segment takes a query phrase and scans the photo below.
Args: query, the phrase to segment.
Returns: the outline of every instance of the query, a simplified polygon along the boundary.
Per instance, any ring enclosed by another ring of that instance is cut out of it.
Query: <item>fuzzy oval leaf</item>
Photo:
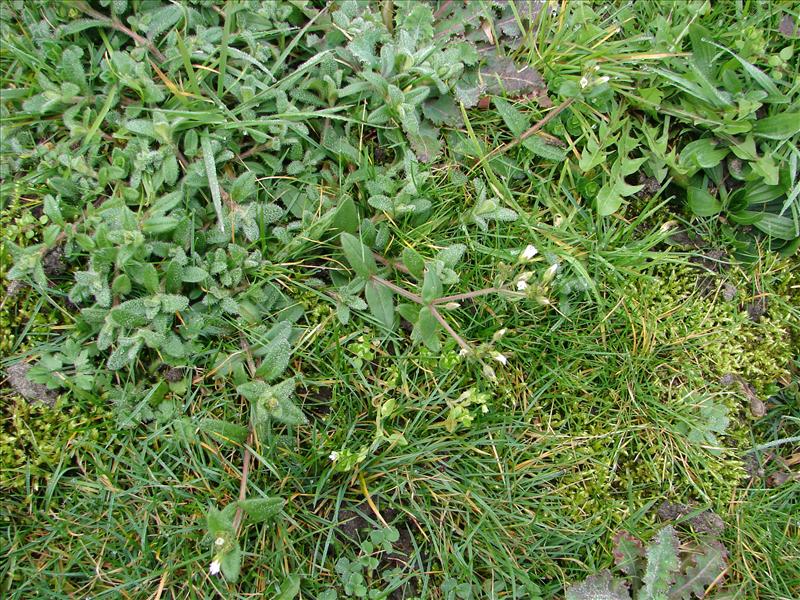
[[[343,251],[348,262],[357,275],[368,279],[372,275],[377,274],[377,266],[374,258],[369,248],[361,242],[358,238],[351,234],[344,232],[340,235]]]
[[[247,427],[240,425],[217,419],[209,418],[204,418],[199,425],[201,430],[211,435],[220,442],[236,445],[240,445],[246,442],[249,431]]]
[[[242,500],[237,502],[238,506],[242,508],[247,515],[250,521],[256,523],[265,521],[274,517],[279,514],[285,504],[285,500],[277,497],[266,497],[264,498],[255,498]]]
[[[365,287],[365,297],[371,313],[385,328],[389,329],[393,328],[395,319],[393,293],[389,288],[374,281],[370,280]]]

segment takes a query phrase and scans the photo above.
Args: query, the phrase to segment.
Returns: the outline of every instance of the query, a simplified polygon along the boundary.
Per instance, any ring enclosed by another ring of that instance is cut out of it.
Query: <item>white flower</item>
[[[507,357],[500,353],[495,353],[493,356],[494,360],[498,361],[500,363],[505,366],[508,362]]]
[[[524,260],[530,260],[539,253],[536,247],[532,245],[527,245],[523,251],[521,255]]]
[[[506,334],[507,330],[506,328],[502,328],[494,333],[491,339],[495,342],[499,340]]]
[[[489,412],[489,408],[484,404],[481,406],[481,410],[483,414],[485,414]]]
[[[340,455],[337,451],[330,452],[329,459],[334,462],[338,460]]]
[[[516,286],[518,291],[524,291],[528,286],[527,282],[525,280],[519,279],[521,280],[517,281]]]
[[[220,569],[221,565],[219,560],[215,560],[211,563],[209,571],[211,575],[216,575],[220,573]]]
[[[226,543],[225,542],[224,538],[220,537],[218,537],[215,541],[215,545],[218,546],[222,546]]]
[[[559,268],[559,263],[554,263],[546,270],[542,278],[545,283],[551,282],[554,277],[556,273]]]
[[[585,88],[588,86],[589,82],[588,78],[584,76],[584,77],[581,78],[579,83],[581,88]]]
[[[602,76],[596,80],[596,84],[599,85],[603,84],[609,81],[611,77],[607,76]]]
[[[459,356],[463,357],[468,355],[469,353],[470,355],[470,350],[466,348],[461,348],[459,352]]]

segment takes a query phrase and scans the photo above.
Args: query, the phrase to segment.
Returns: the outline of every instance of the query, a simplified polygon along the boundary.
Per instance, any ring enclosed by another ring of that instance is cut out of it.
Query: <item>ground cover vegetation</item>
[[[369,2],[160,0],[2,1],[0,5],[0,123],[2,423],[0,430],[0,588],[4,597],[181,598],[571,598],[796,598],[800,593],[800,407],[800,177],[800,7],[794,2],[459,0]]]

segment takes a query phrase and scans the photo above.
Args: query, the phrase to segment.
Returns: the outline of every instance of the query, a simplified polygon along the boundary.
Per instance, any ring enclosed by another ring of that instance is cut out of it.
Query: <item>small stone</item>
[[[738,292],[737,288],[730,284],[725,284],[723,287],[722,294],[723,298],[727,301],[732,301],[736,296]]]
[[[43,403],[51,407],[55,404],[58,394],[53,390],[42,384],[32,382],[27,379],[27,374],[31,367],[28,363],[19,362],[7,368],[8,381],[15,391],[32,404],[39,402]]]

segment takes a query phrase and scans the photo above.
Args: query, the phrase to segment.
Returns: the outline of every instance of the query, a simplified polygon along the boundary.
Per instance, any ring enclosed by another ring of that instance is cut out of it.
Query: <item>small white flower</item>
[[[542,278],[545,283],[551,282],[559,268],[559,263],[554,263],[546,270]]]
[[[609,81],[611,77],[607,76],[602,76],[596,80],[596,84],[599,85],[603,84]]]
[[[220,537],[218,537],[214,542],[216,546],[222,546],[226,543],[225,542],[224,538]]]
[[[579,83],[581,88],[585,88],[588,86],[589,82],[588,78],[584,76],[584,77],[581,78]]]
[[[524,291],[528,286],[527,282],[521,279],[517,281],[516,286],[518,291]]]
[[[337,451],[330,452],[329,459],[334,462],[338,460],[340,455]]]
[[[483,414],[485,414],[489,412],[489,409],[485,404],[481,406],[481,410]]]
[[[538,251],[536,247],[532,245],[527,245],[523,251],[521,255],[524,260],[530,260],[538,254]]]
[[[506,328],[502,328],[494,333],[491,339],[495,342],[499,340],[507,333],[507,329]]]
[[[468,355],[469,353],[470,355],[470,350],[466,348],[461,348],[459,352],[459,356],[463,357]]]
[[[209,571],[211,575],[216,575],[220,573],[220,569],[221,565],[219,560],[215,560],[211,563]]]
[[[507,357],[500,353],[495,353],[493,356],[494,360],[498,361],[500,363],[505,366],[508,362]]]

